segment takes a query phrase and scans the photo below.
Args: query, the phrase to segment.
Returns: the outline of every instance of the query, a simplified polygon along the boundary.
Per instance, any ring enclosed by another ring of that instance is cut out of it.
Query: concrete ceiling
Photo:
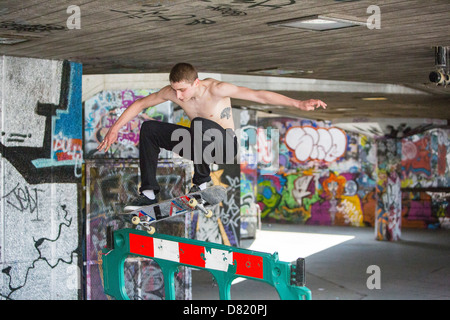
[[[274,75],[280,80],[288,78],[299,82],[297,87],[276,90],[292,97],[302,99],[316,98],[324,100],[328,105],[328,109],[309,113],[286,109],[276,109],[281,114],[342,122],[348,121],[373,123],[372,119],[394,119],[397,124],[402,119],[413,119],[426,127],[436,119],[438,125],[445,124],[450,117],[450,87],[434,86],[427,77],[435,68],[434,46],[450,46],[450,0],[380,0],[375,2],[371,0],[236,0],[232,1],[212,0],[195,1],[189,0],[134,1],[128,0],[26,0],[0,0],[0,38],[26,41],[8,45],[0,43],[0,54],[51,59],[67,59],[83,63],[83,74],[140,73],[167,73],[176,62],[185,61],[194,64],[200,72],[251,76]],[[323,32],[273,26],[273,22],[314,15],[345,18],[361,22],[360,26]],[[366,24],[376,22],[372,5],[376,5],[380,10],[380,29],[372,29]],[[233,101],[233,104],[265,109],[242,101]],[[327,83],[338,84],[339,89],[326,90]],[[386,100],[366,100],[382,97]]]

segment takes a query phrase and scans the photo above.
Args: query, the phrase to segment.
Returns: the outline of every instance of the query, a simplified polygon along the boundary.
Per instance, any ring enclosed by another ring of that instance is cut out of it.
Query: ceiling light
[[[1,37],[0,38],[0,45],[11,45],[27,41],[29,40],[22,38]]]
[[[269,68],[264,69],[249,70],[246,72],[270,76],[279,76],[288,75],[301,74],[305,73],[310,74],[314,72],[312,70],[308,70],[292,69],[270,68]]]
[[[249,70],[248,72],[252,73],[268,75],[275,75],[273,76],[279,75],[294,74],[299,72],[294,70],[290,70],[275,68],[268,68],[270,69],[265,69]]]
[[[331,16],[317,15],[313,15],[315,16],[310,16],[279,21],[273,22],[268,23],[269,26],[273,26],[295,28],[305,29],[317,31],[323,31],[346,28],[351,27],[365,25],[367,23],[351,19]]]
[[[382,101],[389,100],[385,97],[365,97],[367,98],[362,98],[362,100],[367,101]]]

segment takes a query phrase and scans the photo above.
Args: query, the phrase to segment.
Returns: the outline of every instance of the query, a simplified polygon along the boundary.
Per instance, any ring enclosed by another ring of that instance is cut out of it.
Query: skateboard
[[[213,214],[210,207],[218,204],[226,198],[226,189],[222,186],[212,186],[204,190],[191,193],[155,204],[142,207],[134,211],[128,212],[123,214],[131,215],[131,223],[136,226],[140,225],[150,234],[155,233],[156,229],[150,224],[178,215],[197,210],[200,210],[209,219]]]

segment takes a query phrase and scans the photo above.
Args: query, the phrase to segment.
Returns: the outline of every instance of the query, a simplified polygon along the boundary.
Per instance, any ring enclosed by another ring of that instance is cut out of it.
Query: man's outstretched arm
[[[269,105],[277,105],[297,108],[302,110],[309,111],[321,107],[325,109],[327,105],[321,100],[312,99],[303,101],[294,99],[274,92],[263,90],[256,90],[245,87],[238,86],[224,82],[220,82],[215,89],[215,94],[237,99],[246,100]]]
[[[141,111],[147,108],[164,102],[168,100],[166,96],[169,89],[166,87],[157,92],[149,95],[143,98],[137,100],[128,107],[114,124],[108,131],[103,140],[97,148],[100,152],[103,148],[106,153],[111,145],[117,141],[119,130],[130,121],[136,117]]]

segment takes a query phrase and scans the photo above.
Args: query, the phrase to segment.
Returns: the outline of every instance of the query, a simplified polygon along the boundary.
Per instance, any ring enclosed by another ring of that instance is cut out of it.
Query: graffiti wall
[[[309,120],[270,117],[257,119],[258,134],[260,128],[268,128],[277,129],[279,136],[279,169],[275,172],[266,172],[266,164],[264,160],[272,161],[268,154],[269,143],[260,137],[256,137],[258,158],[257,179],[257,202],[260,208],[263,221],[324,225],[373,226],[379,239],[394,240],[399,238],[401,227],[414,227],[429,228],[446,227],[449,223],[448,193],[449,179],[449,130],[437,129],[401,139],[373,139],[363,135],[334,128],[330,122],[317,122]],[[244,167],[245,181],[251,185],[251,171]]]
[[[222,165],[219,165],[217,169],[212,171],[211,176],[215,185],[223,185],[227,190],[227,196],[220,207],[219,213],[216,218],[217,224],[217,230],[220,234],[221,241],[218,243],[222,243],[226,245],[239,246],[240,242],[240,222],[241,224],[240,215],[240,166],[237,164],[226,164]]]
[[[97,146],[109,129],[133,102],[156,91],[154,90],[128,90],[102,91],[85,102],[84,126],[86,169],[86,211],[87,215],[86,230],[87,255],[86,260],[86,290],[87,298],[96,300],[109,298],[103,293],[101,249],[106,245],[108,228],[115,230],[126,227],[133,227],[126,216],[122,215],[123,207],[133,198],[139,194],[140,181],[139,162],[139,135],[142,122],[152,119],[167,122],[173,122],[173,105],[169,102],[148,108],[120,130],[117,143],[113,145],[108,153],[97,152]],[[126,290],[131,299],[157,300],[164,298],[164,285],[161,268],[153,261],[129,257],[125,263]],[[163,160],[173,158],[173,153],[160,149],[157,178],[161,188],[161,200],[169,199],[186,193],[192,173],[190,164],[181,160]],[[157,232],[180,236],[184,236],[190,233],[190,217],[178,217],[166,222],[158,223]],[[190,270],[182,270],[176,277],[177,298],[184,299],[190,296]]]
[[[417,134],[403,139],[402,144],[401,167],[401,186],[403,190],[402,197],[402,225],[406,227],[431,228],[444,227],[448,228],[450,221],[450,208],[448,204],[450,199],[450,193],[447,188],[450,184],[450,144],[449,139],[450,131],[442,129],[434,129],[421,134]]]
[[[374,191],[376,179],[374,175],[376,160],[375,147],[372,142],[364,136],[346,132],[333,126],[327,122],[320,123],[309,120],[282,118],[263,118],[258,120],[258,127],[277,129],[279,136],[279,170],[274,174],[264,174],[258,167],[257,186],[257,201],[260,208],[263,221],[267,221],[322,225],[341,225],[358,226],[373,225],[374,220],[375,200],[375,195]],[[264,148],[258,143],[258,150],[264,152]]]
[[[108,298],[103,291],[101,250],[106,246],[108,226],[114,230],[133,227],[128,216],[123,214],[123,207],[138,193],[139,183],[139,169],[138,160],[122,159],[109,159],[101,160],[86,160],[86,210],[87,214],[86,229],[86,267],[87,299],[99,300]],[[154,300],[164,298],[164,286],[161,269],[154,261],[133,257],[125,261],[125,283],[128,296],[132,299]],[[185,161],[176,162],[169,160],[159,162],[157,173],[159,182],[162,188],[161,193],[161,199],[165,200],[185,194],[191,174],[190,164]],[[180,216],[165,221],[159,222],[157,226],[157,232],[167,234],[184,237],[190,229],[190,216]],[[177,298],[184,299],[190,294],[190,270],[184,270],[177,275]]]
[[[429,188],[444,187],[450,185],[450,160],[449,155],[450,153],[449,130],[439,129],[434,129],[421,134],[418,134],[408,137],[402,139],[401,169],[402,171],[402,188],[409,187],[419,188],[431,187]]]
[[[138,194],[140,180],[138,159],[139,155],[139,133],[142,122],[151,118],[163,121],[171,122],[189,127],[190,122],[184,112],[168,102],[146,110],[121,130],[118,142],[109,154],[99,153],[95,150],[104,135],[126,108],[138,99],[152,93],[154,90],[123,90],[102,92],[85,102],[85,133],[86,185],[88,191],[86,195],[86,230],[87,252],[86,265],[87,299],[108,299],[103,292],[102,279],[102,262],[99,253],[107,242],[107,228],[118,229],[131,226],[128,220],[120,214],[129,200]],[[158,223],[157,232],[207,241],[237,245],[239,240],[239,169],[232,175],[238,177],[237,182],[230,178],[230,172],[224,173],[224,169],[214,167],[213,179],[215,184],[223,183],[227,185],[229,197],[221,206],[216,208],[214,218],[207,219],[197,212]],[[135,299],[164,299],[164,284],[162,280],[162,273],[158,265],[152,261],[134,258],[128,258],[125,264],[126,289],[129,296]],[[193,167],[191,161],[184,160],[177,155],[162,149],[158,166],[157,177],[161,187],[161,200],[168,199],[185,194],[190,189]],[[176,275],[177,298],[186,299],[190,297],[191,291],[190,269],[186,269]]]
[[[2,173],[0,187],[0,299],[78,299],[81,295],[81,262],[79,196],[81,181],[83,154],[82,142],[81,65],[66,61],[58,61],[0,56],[0,82],[1,143],[0,168]]]
[[[251,110],[243,110],[239,112],[240,122],[240,126],[239,130],[240,142],[240,204],[241,238],[255,238],[259,222],[259,207],[256,203],[257,169],[258,158],[257,147],[257,125],[256,112]]]
[[[139,158],[139,134],[142,122],[152,119],[171,123],[173,115],[173,109],[170,101],[146,109],[119,131],[117,143],[113,145],[107,154],[97,152],[97,147],[110,128],[130,105],[138,99],[147,96],[157,90],[127,90],[107,91],[102,91],[86,101],[84,105],[85,114],[84,116],[85,158]],[[162,153],[161,158],[168,158],[169,156]]]

